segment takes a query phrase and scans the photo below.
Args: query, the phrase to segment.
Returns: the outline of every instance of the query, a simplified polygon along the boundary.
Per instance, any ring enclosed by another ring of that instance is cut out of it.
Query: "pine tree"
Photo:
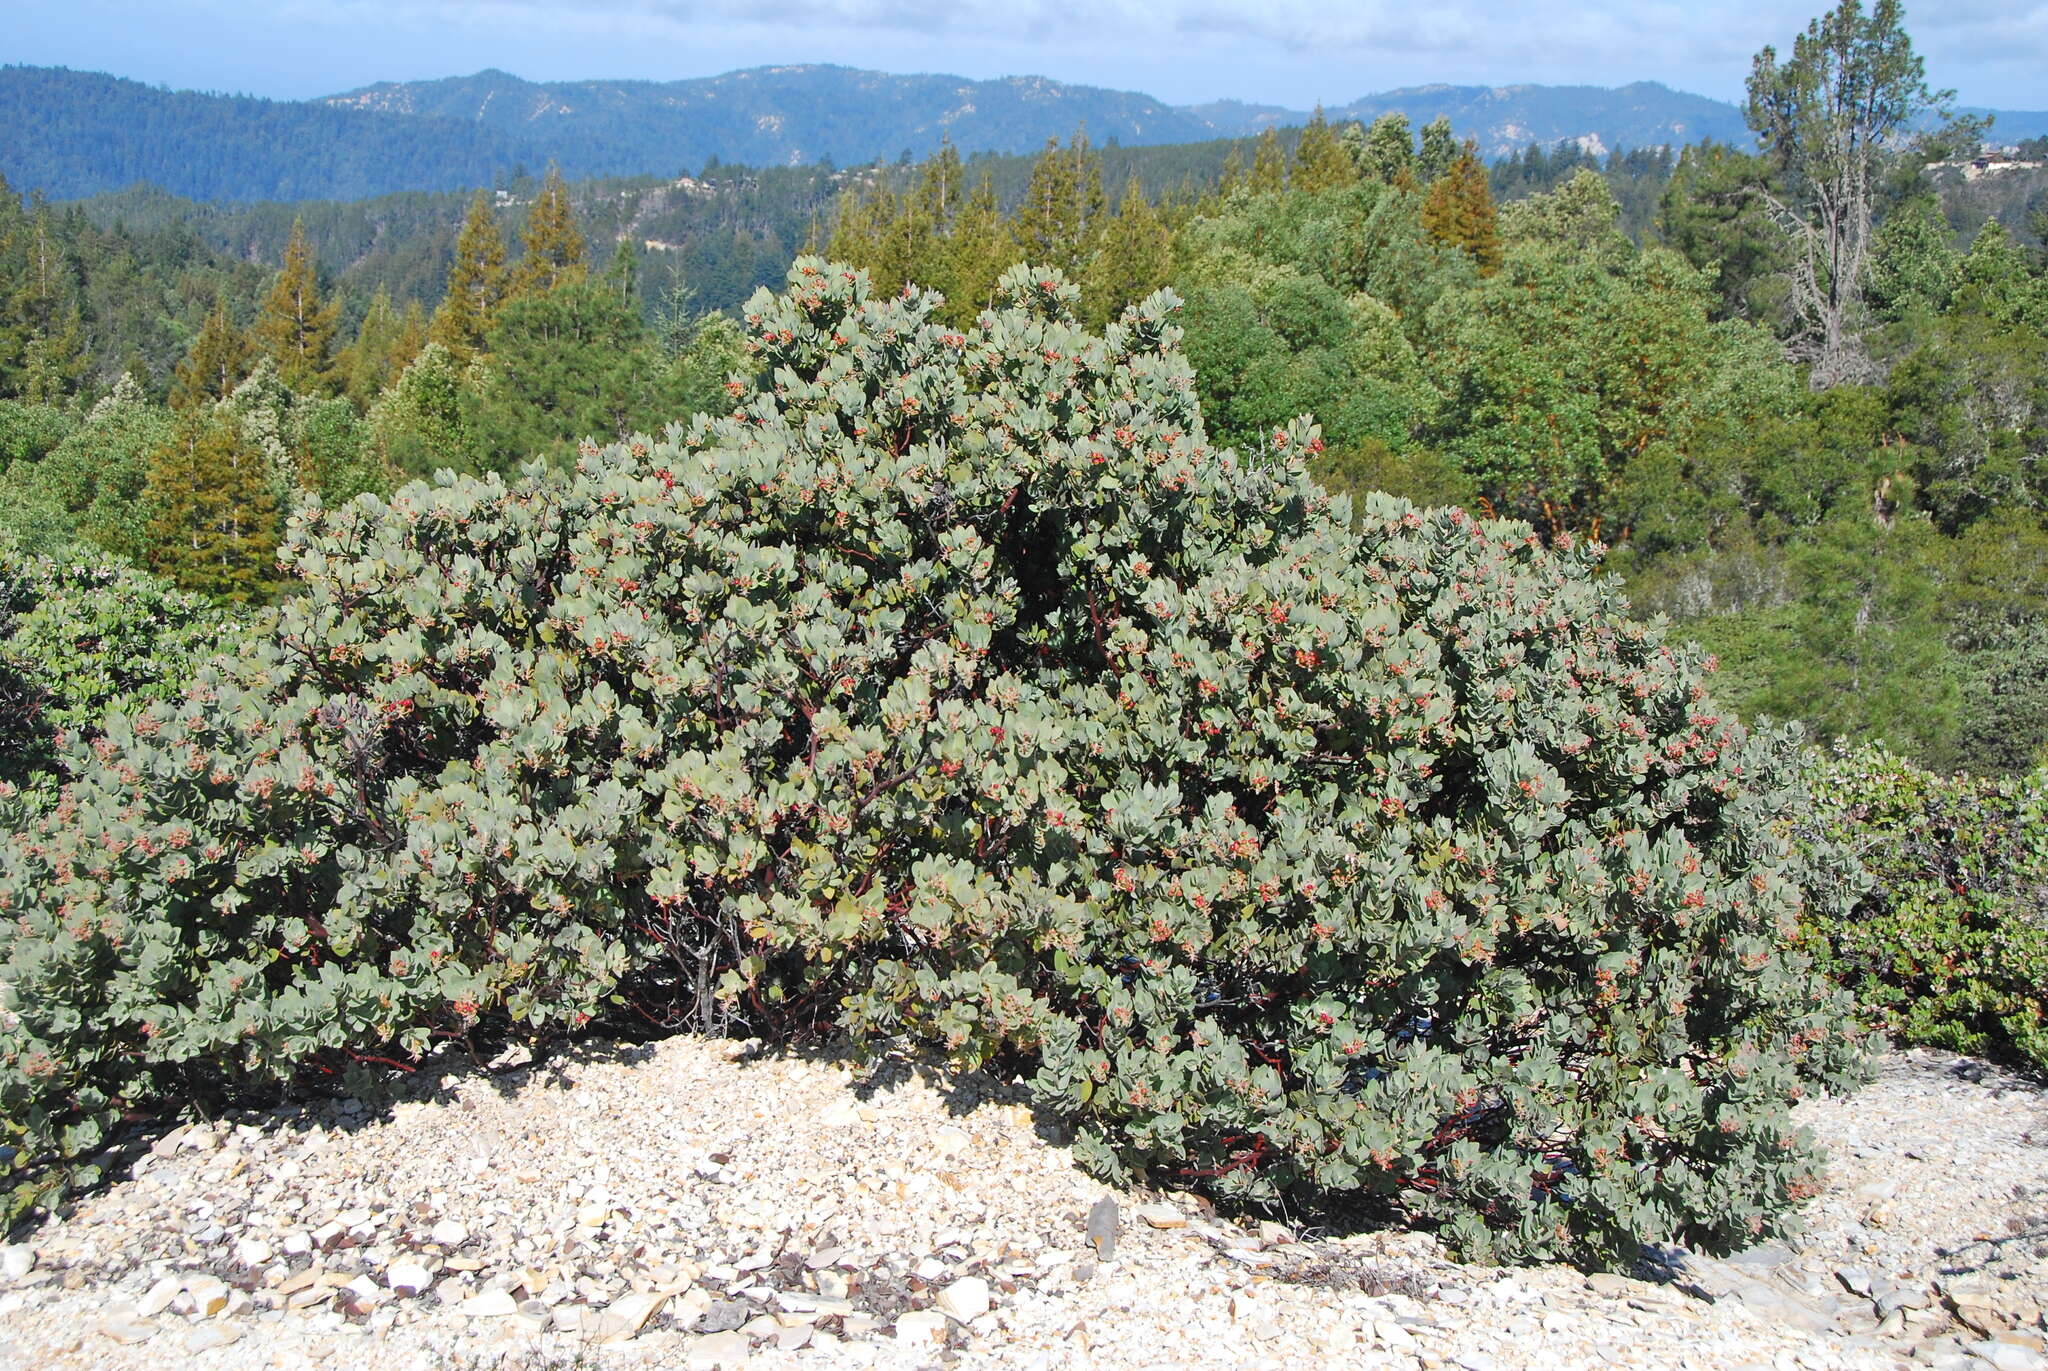
[[[1002,272],[1015,262],[1017,253],[999,205],[991,176],[986,171],[955,217],[946,242],[948,296],[940,315],[949,323],[964,329],[993,302],[996,283]]]
[[[359,324],[356,337],[340,355],[337,368],[343,378],[343,392],[362,410],[366,410],[404,368],[394,359],[403,323],[386,287],[380,287]]]
[[[1091,148],[1084,131],[1078,131],[1064,150],[1052,139],[1034,162],[1026,193],[1011,222],[1012,237],[1019,255],[1031,265],[1053,265],[1075,276],[1092,254],[1105,209],[1100,158]]]
[[[586,243],[576,226],[565,184],[558,169],[551,165],[529,213],[522,234],[522,257],[512,276],[507,298],[544,294],[563,284],[584,279],[587,271]]]
[[[1233,145],[1226,158],[1216,188],[1217,199],[1226,198],[1243,186],[1246,174],[1242,155],[1238,146]]]
[[[85,327],[79,306],[74,302],[54,328],[33,332],[24,348],[20,392],[22,399],[31,404],[58,405],[76,389],[89,364]]]
[[[965,172],[959,153],[948,138],[941,142],[940,150],[921,165],[916,196],[922,211],[940,234],[947,232],[966,197]]]
[[[831,260],[849,263],[866,271],[875,294],[893,294],[900,290],[904,280],[900,264],[891,250],[901,211],[897,194],[886,182],[879,182],[863,191],[849,187],[839,198],[828,254]]]
[[[631,238],[621,237],[617,241],[603,278],[607,287],[615,291],[622,303],[635,310],[639,309],[639,257]]]
[[[429,340],[429,323],[418,300],[408,302],[401,319],[398,335],[394,345],[392,362],[395,376],[400,375],[418,356]]]
[[[1312,193],[1354,184],[1358,177],[1357,167],[1328,124],[1322,106],[1318,104],[1296,147],[1291,181],[1296,190]]]
[[[1431,183],[1447,172],[1458,160],[1460,149],[1447,116],[1440,115],[1422,129],[1418,170],[1423,184]]]
[[[285,383],[296,392],[322,395],[329,390],[334,368],[332,346],[340,302],[322,304],[313,253],[307,241],[302,220],[295,220],[280,270],[261,309],[254,330],[257,345],[274,360]]]
[[[1285,156],[1276,130],[1268,126],[1259,136],[1255,145],[1253,165],[1249,179],[1249,189],[1255,194],[1278,194],[1285,190]]]
[[[493,319],[507,289],[506,250],[494,217],[489,193],[480,189],[474,196],[458,238],[444,296],[427,334],[430,340],[440,343],[464,361],[481,351]]]
[[[1483,275],[1491,275],[1500,265],[1501,251],[1496,212],[1487,175],[1476,154],[1476,147],[1468,141],[1462,154],[1431,184],[1421,207],[1421,222],[1426,232],[1437,242],[1461,249],[1473,258]]]
[[[1127,183],[1117,210],[1104,229],[1098,250],[1084,277],[1083,306],[1092,327],[1098,327],[1116,317],[1125,306],[1140,301],[1165,283],[1172,266],[1172,240],[1167,226],[1146,197],[1135,175]]]
[[[1390,112],[1377,118],[1365,136],[1363,152],[1363,172],[1381,183],[1391,185],[1400,184],[1404,177],[1411,185],[1415,176],[1416,156],[1413,132],[1406,116],[1396,112]]]
[[[274,558],[282,526],[266,460],[243,437],[235,421],[203,411],[188,412],[171,441],[156,452],[151,462],[142,500],[150,511],[148,534],[150,567],[182,587],[230,603],[259,603],[270,598],[279,582]]]
[[[224,293],[217,295],[214,305],[185,359],[175,368],[168,402],[176,409],[191,409],[213,404],[228,397],[250,370],[256,351],[246,335],[232,323]]]

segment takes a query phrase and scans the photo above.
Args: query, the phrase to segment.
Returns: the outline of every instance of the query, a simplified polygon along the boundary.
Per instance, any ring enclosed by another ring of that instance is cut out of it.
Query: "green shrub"
[[[916,1033],[966,1063],[1031,1053],[1039,1098],[1078,1123],[1083,1158],[1109,1175],[1143,1170],[1251,1199],[1356,1196],[1442,1227],[1474,1254],[1627,1258],[1646,1235],[1724,1246],[1780,1228],[1816,1162],[1786,1111],[1805,1088],[1853,1082],[1862,1059],[1841,1007],[1784,948],[1809,885],[1838,876],[1824,850],[1803,865],[1772,816],[1796,798],[1784,739],[1751,739],[1711,707],[1696,658],[1635,623],[1585,551],[1546,552],[1528,530],[1374,497],[1359,525],[1301,471],[1316,430],[1292,425],[1249,460],[1209,447],[1164,291],[1095,337],[1073,323],[1073,288],[1019,267],[1003,279],[1004,305],[963,335],[933,323],[934,296],[869,300],[864,276],[806,259],[745,318],[765,383],[728,417],[583,456],[571,475],[443,479],[302,518],[285,549],[302,587],[234,664],[202,671],[184,699],[113,723],[56,810],[0,852],[13,1027],[0,1042],[0,1098],[30,1164],[89,1144],[116,1111],[266,1079],[399,1060],[478,1027],[540,1039],[612,1013],[672,1022],[722,1006],[773,1033],[835,1020],[858,1035]]]
[[[28,556],[0,533],[0,782],[26,789],[54,787],[59,735],[96,739],[108,713],[130,711],[152,700],[175,696],[198,660],[220,648],[230,623],[219,610],[113,558],[77,547],[62,558]]]
[[[2015,778],[1945,777],[1920,769],[1874,746],[1818,757],[1810,768],[1823,837],[1854,850],[1870,873],[1869,889],[1844,915],[1814,917],[1822,969],[1854,992],[1865,1010],[1895,1038],[1998,1059],[2039,1072],[2048,1072],[2048,769]]]

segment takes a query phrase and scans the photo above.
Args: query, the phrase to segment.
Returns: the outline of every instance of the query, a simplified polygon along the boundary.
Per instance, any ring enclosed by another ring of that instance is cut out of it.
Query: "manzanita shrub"
[[[1645,1236],[1725,1246],[1779,1229],[1816,1168],[1787,1111],[1803,1090],[1853,1084],[1863,1056],[1842,1004],[1787,947],[1808,885],[1831,888],[1832,854],[1795,852],[1776,817],[1797,798],[1784,739],[1750,737],[1712,706],[1697,658],[1635,622],[1585,550],[1546,551],[1528,530],[1374,497],[1358,522],[1302,473],[1317,434],[1304,420],[1246,458],[1209,446],[1164,291],[1091,336],[1057,272],[1011,271],[999,306],[962,334],[935,323],[931,295],[870,299],[863,275],[807,258],[746,316],[763,383],[726,417],[583,456],[572,475],[441,480],[301,517],[284,551],[300,582],[271,635],[170,703],[112,723],[51,815],[16,834],[0,859],[12,1025],[0,1047],[0,1095],[28,1162],[87,1145],[117,1112],[266,1077],[395,1065],[474,1028],[546,1038],[602,1017],[728,1011],[781,1034],[809,1024],[934,1042],[962,1063],[1017,1062],[1101,1172],[1201,1184],[1245,1201],[1354,1199],[1440,1227],[1474,1256],[1628,1259]]]
[[[1816,835],[1857,854],[1872,879],[1851,907],[1831,915],[1818,910],[1811,922],[1822,970],[1854,992],[1866,1015],[1898,1040],[1998,1059],[2038,1074],[2048,1074],[2048,769],[2017,777],[1944,776],[1920,769],[1876,746],[1815,753],[1810,763]]]

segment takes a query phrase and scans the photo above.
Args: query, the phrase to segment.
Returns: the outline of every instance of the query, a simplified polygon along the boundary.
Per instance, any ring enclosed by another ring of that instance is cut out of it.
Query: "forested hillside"
[[[1106,148],[1252,138],[1269,128],[1299,129],[1313,112],[1225,102],[1176,109],[1147,96],[1026,77],[985,82],[797,64],[675,82],[529,82],[496,70],[433,81],[385,83],[315,101],[274,101],[158,88],[95,73],[20,66],[0,67],[0,116],[11,135],[0,146],[0,172],[20,191],[71,200],[146,184],[187,199],[228,201],[351,200],[404,191],[455,191],[554,164],[571,180],[695,174],[721,162],[753,166],[858,165],[931,155],[946,143],[964,153],[1026,154],[1081,127]],[[1620,87],[1420,87],[1367,96],[1324,113],[1336,125],[1400,113],[1418,127],[1446,118],[1458,140],[1472,138],[1485,160],[1565,143],[1596,156],[1710,140],[1748,146],[1749,134],[1736,107],[1648,83]],[[2048,116],[2000,115],[1997,134],[2007,142],[2048,133]]]

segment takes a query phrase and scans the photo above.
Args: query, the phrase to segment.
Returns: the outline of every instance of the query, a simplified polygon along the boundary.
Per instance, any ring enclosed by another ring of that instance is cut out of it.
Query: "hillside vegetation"
[[[142,1120],[314,1088],[367,1091],[434,1053],[690,1026],[793,1040],[901,1041],[1024,1079],[1099,1174],[1203,1187],[1230,1204],[1347,1207],[1435,1226],[1470,1254],[1623,1263],[1649,1238],[1727,1249],[1791,1227],[1818,1160],[1785,1123],[1793,1100],[1861,1080],[1872,1029],[2048,1070],[2043,820],[2048,703],[2048,266],[2033,239],[1929,188],[1978,138],[1924,82],[1893,5],[1844,3],[1752,70],[1748,115],[1761,151],[1524,152],[1489,169],[1446,120],[1308,121],[1296,134],[1146,151],[1055,141],[1027,161],[938,152],[920,162],[586,183],[516,174],[469,197],[212,211],[132,195],[137,222],[0,193],[0,984],[0,1133],[16,1214],[57,1202]],[[729,313],[703,300],[785,255],[796,264]],[[323,267],[317,243],[346,241],[380,288]],[[1830,81],[1885,98],[1828,104]]]

